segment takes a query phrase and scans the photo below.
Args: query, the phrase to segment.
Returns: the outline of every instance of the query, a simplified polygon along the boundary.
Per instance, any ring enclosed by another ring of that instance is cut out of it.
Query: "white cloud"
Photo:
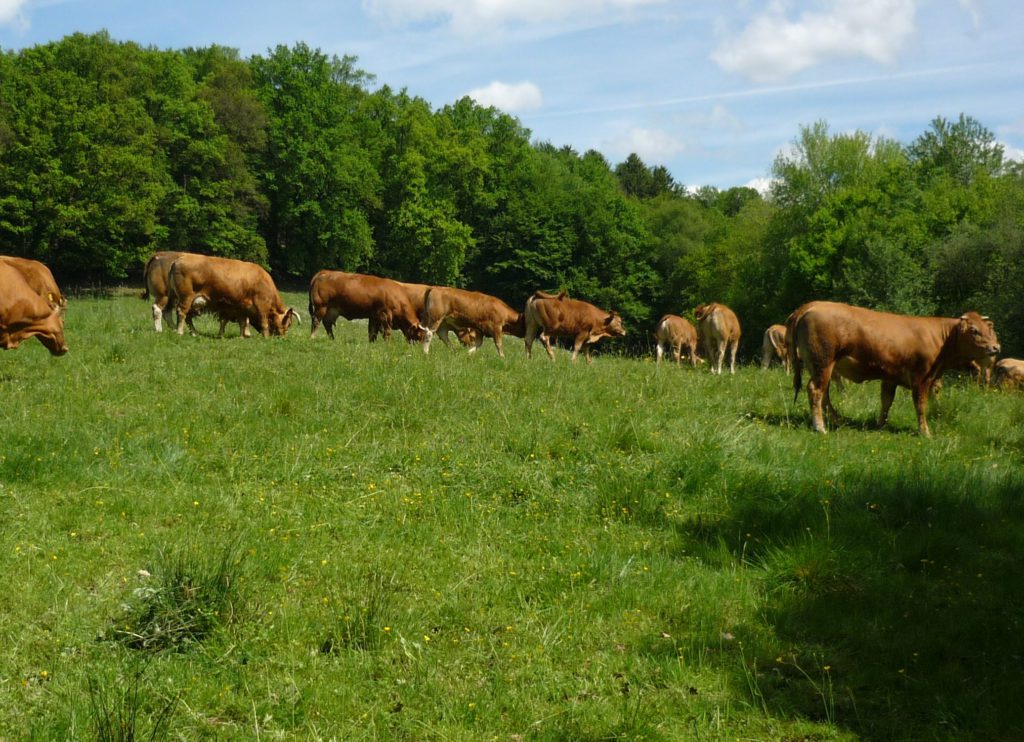
[[[1024,162],[1024,149],[1009,144],[1005,142],[998,142],[1003,146],[1004,152],[1004,161]]]
[[[893,64],[902,48],[916,30],[917,0],[824,0],[824,10],[803,12],[797,20],[789,20],[782,5],[773,3],[768,11],[757,17],[736,36],[725,40],[710,57],[725,70],[740,73],[757,82],[779,81],[830,59],[863,57],[884,64]]]
[[[676,138],[664,130],[633,127],[613,138],[604,142],[602,148],[608,151],[613,159],[621,160],[633,153],[637,154],[647,165],[664,165],[670,159],[684,150],[684,145]]]
[[[769,192],[772,185],[775,181],[775,178],[765,177],[755,177],[743,185],[746,187],[751,188],[759,192],[762,196],[766,196]]]
[[[512,84],[495,81],[486,86],[469,91],[467,95],[483,106],[492,106],[508,113],[517,113],[535,110],[541,107],[543,101],[541,91],[537,85],[528,81]]]
[[[499,27],[508,23],[542,23],[581,15],[589,17],[633,9],[641,6],[661,3],[666,0],[363,0],[363,6],[369,14],[379,19],[398,24],[404,24],[446,20],[458,31],[470,33],[483,28]]]
[[[0,0],[0,26],[7,25],[15,26],[16,28],[27,29],[29,24],[28,19],[23,10],[27,4],[27,0]]]

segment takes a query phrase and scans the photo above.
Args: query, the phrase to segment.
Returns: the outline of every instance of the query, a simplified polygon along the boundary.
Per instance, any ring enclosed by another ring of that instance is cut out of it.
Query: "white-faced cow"
[[[68,349],[64,335],[63,318],[59,306],[53,306],[27,283],[20,271],[5,262],[0,262],[0,348],[6,350],[15,349],[25,340],[35,335],[52,355],[63,355]]]
[[[286,334],[293,320],[300,321],[300,313],[284,304],[269,273],[257,264],[239,260],[191,254],[183,254],[173,261],[169,273],[168,280],[177,315],[177,333],[183,335],[187,316],[194,310],[200,308],[215,313],[221,318],[222,330],[226,321],[238,321],[242,327],[244,336],[248,338],[247,323],[251,323],[266,337]]]
[[[537,290],[527,301],[524,313],[525,319],[525,344],[528,357],[532,357],[532,343],[539,335],[550,358],[555,360],[550,338],[564,337],[573,338],[572,362],[576,361],[579,351],[583,348],[587,363],[592,362],[590,353],[591,347],[604,337],[622,337],[626,335],[620,316],[614,311],[606,311],[586,302],[568,298],[564,292],[554,296]]]
[[[432,336],[443,328],[453,329],[457,332],[472,330],[474,334],[462,333],[468,338],[473,337],[469,352],[473,353],[482,345],[486,337],[492,337],[499,356],[504,357],[502,338],[506,333],[521,338],[525,333],[523,316],[499,298],[484,293],[448,287],[434,286],[425,291],[422,324],[428,329],[423,341],[423,352],[429,352]]]
[[[730,373],[735,374],[735,360],[741,333],[740,324],[734,312],[724,305],[717,303],[699,305],[695,310],[699,336],[710,364],[712,373],[721,375],[726,354],[730,356]]]
[[[1008,358],[1004,358],[995,363],[994,371],[992,377],[994,385],[1009,389],[1015,389],[1020,387],[1024,382],[1024,360]]]
[[[773,359],[777,359],[784,367],[787,373],[791,370],[789,355],[786,343],[786,326],[779,324],[772,324],[764,333],[762,345],[762,358],[761,365],[764,370],[768,369]]]
[[[921,317],[892,314],[831,302],[811,302],[795,310],[787,321],[787,340],[793,364],[795,393],[800,393],[802,366],[809,368],[808,393],[813,430],[824,433],[823,404],[827,405],[833,423],[838,417],[828,397],[829,383],[835,375],[858,383],[870,380],[881,380],[881,408],[877,424],[884,426],[898,385],[911,390],[916,410],[920,435],[930,436],[926,418],[928,400],[933,384],[945,371],[998,354],[1000,346],[992,325],[974,311],[957,318]]]
[[[656,361],[660,363],[664,354],[671,351],[673,359],[677,364],[681,364],[682,354],[685,349],[692,365],[695,369],[699,361],[697,353],[698,337],[696,329],[687,319],[673,314],[666,314],[661,319],[655,329],[653,335],[656,345]]]
[[[29,287],[45,300],[50,306],[60,308],[62,312],[66,309],[67,301],[57,284],[50,269],[44,264],[32,259],[0,255],[0,262],[5,263],[19,271]]]
[[[348,320],[369,319],[368,333],[371,343],[380,334],[389,340],[392,327],[397,327],[410,342],[421,339],[424,333],[418,317],[404,289],[394,280],[371,275],[329,270],[322,270],[311,279],[309,291],[309,309],[311,316],[311,337],[315,336],[318,326],[322,322],[330,338],[334,338],[333,326],[339,316]]]

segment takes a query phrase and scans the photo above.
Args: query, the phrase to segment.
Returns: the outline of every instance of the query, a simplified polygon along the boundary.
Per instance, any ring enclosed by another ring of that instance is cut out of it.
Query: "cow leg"
[[[827,403],[831,415],[834,411],[829,396],[829,389],[834,363],[819,367],[815,364],[811,364],[807,388],[808,398],[811,414],[811,424],[814,431],[822,433],[827,432],[824,422],[823,409],[823,403]]]
[[[579,351],[585,346],[589,333],[584,333],[577,336],[574,342],[573,352],[571,358],[572,362],[575,363],[577,359]],[[588,361],[589,363],[589,355],[587,355]]]
[[[177,317],[177,333],[180,336],[184,334],[185,325],[187,319],[194,335],[194,328],[191,323],[191,319],[189,316],[193,302],[192,298],[183,300],[179,299],[176,307]]]
[[[929,395],[930,382],[926,381],[916,385],[913,390],[913,398],[917,414],[919,434],[928,437],[932,437],[926,419]]]
[[[539,326],[527,319],[525,323],[524,343],[526,352],[528,358],[532,358],[532,345],[538,334]]]
[[[164,315],[164,308],[157,302],[152,305],[152,316],[154,323],[154,328],[156,332],[163,332],[162,320]]]
[[[688,352],[690,360],[691,366],[695,369],[697,368],[698,364],[696,348],[696,344],[690,344],[688,348]]]
[[[555,360],[555,354],[551,342],[551,337],[545,333],[541,333],[540,338],[544,345],[549,358],[553,361]],[[575,352],[572,359],[575,360]]]
[[[500,328],[494,332],[493,338],[498,354],[503,360],[505,357],[503,349],[503,338],[501,329]],[[478,333],[477,342],[479,343],[475,346],[478,348],[483,344],[483,333]]]
[[[239,328],[241,337],[246,338],[251,338],[250,323],[249,319],[250,318],[246,317],[239,321]]]
[[[883,381],[881,384],[881,404],[879,416],[877,422],[878,427],[883,427],[886,423],[890,409],[895,397],[897,385],[893,382]],[[915,402],[917,397],[915,392]]]
[[[738,349],[738,341],[734,340],[729,344],[730,358],[730,374],[735,374],[736,357]]]
[[[720,375],[723,373],[723,369],[726,352],[726,344],[721,342],[715,350],[714,363],[714,373]]]
[[[673,351],[673,355],[677,366],[681,366],[682,354],[682,343],[680,342],[674,346]]]
[[[226,327],[230,320],[220,316],[219,321],[220,328],[219,326],[218,338],[223,338],[225,333]]]
[[[656,363],[660,363],[662,361],[662,357],[664,353],[661,343],[656,343]]]

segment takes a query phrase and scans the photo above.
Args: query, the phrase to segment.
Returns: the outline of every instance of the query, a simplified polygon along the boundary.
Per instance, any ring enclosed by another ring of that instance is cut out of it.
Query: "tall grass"
[[[794,405],[788,377],[747,367],[726,378],[604,353],[590,366],[527,358],[512,342],[503,362],[489,345],[473,356],[438,348],[428,356],[401,341],[367,344],[363,326],[338,326],[338,341],[310,340],[300,325],[286,339],[189,337],[153,333],[144,301],[118,296],[72,302],[66,323],[70,354],[54,360],[36,343],[0,356],[0,562],[5,587],[0,596],[0,737],[92,735],[87,697],[119,699],[116,680],[140,654],[149,662],[134,711],[140,735],[157,726],[174,737],[393,739],[673,739],[1014,738],[1023,734],[1019,705],[1021,508],[1024,405],[1020,397],[949,382],[929,413],[935,439],[920,439],[908,394],[899,393],[888,429],[874,431],[878,385],[851,386],[834,400],[848,423],[823,438],[808,432],[806,398]]]

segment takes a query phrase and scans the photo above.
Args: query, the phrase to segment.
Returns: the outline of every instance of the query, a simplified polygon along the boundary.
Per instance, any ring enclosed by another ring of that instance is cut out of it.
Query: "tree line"
[[[322,267],[368,272],[410,281],[464,286],[499,296],[515,306],[537,288],[558,289],[620,312],[640,344],[663,312],[686,314],[702,301],[720,301],[734,308],[744,325],[747,352],[760,343],[760,331],[808,299],[827,298],[895,312],[953,315],[975,308],[993,318],[1007,353],[1024,353],[1024,168],[1006,160],[992,133],[972,117],[938,118],[909,145],[861,132],[834,134],[824,121],[807,125],[771,166],[772,186],[766,197],[749,188],[685,190],[663,167],[648,167],[636,154],[613,166],[600,154],[534,141],[518,119],[465,98],[436,110],[422,98],[376,84],[354,57],[334,57],[300,43],[247,58],[227,47],[159,51],[96,33],[0,54],[0,252],[43,260],[65,283],[110,282],[136,274],[155,250],[186,250],[251,260],[269,267],[279,279],[305,280]]]

